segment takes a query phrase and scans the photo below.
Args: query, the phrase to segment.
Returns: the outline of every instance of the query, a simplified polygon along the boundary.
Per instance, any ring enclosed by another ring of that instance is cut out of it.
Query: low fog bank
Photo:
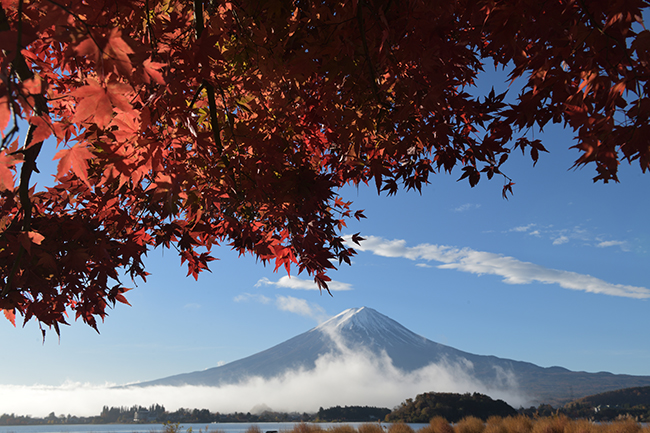
[[[94,416],[100,414],[103,406],[124,406],[162,404],[170,412],[180,408],[203,409],[221,413],[248,412],[256,405],[265,404],[274,411],[315,413],[321,407],[363,405],[393,408],[405,400],[425,392],[479,392],[507,402],[515,408],[526,405],[528,399],[519,392],[512,373],[504,371],[497,372],[497,383],[487,384],[479,382],[471,376],[473,366],[468,362],[463,364],[439,363],[408,373],[395,368],[387,355],[378,356],[362,350],[352,350],[337,340],[340,353],[324,355],[318,359],[314,371],[293,371],[272,379],[254,377],[237,384],[215,387],[187,386],[178,387],[168,386],[113,388],[111,384],[97,385],[68,382],[58,387],[0,385],[0,412],[43,417],[54,411],[58,415]]]

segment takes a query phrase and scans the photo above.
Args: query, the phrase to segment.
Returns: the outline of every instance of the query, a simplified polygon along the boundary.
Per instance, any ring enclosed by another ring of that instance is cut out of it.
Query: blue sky
[[[475,189],[460,181],[460,173],[434,175],[421,194],[401,191],[396,197],[378,196],[374,187],[346,188],[340,194],[369,218],[350,222],[344,234],[360,233],[369,240],[361,246],[352,264],[330,273],[333,297],[318,291],[306,274],[289,279],[249,257],[239,257],[226,247],[214,251],[219,259],[195,283],[172,251],[151,251],[147,263],[151,277],[127,294],[132,307],[119,304],[100,327],[101,335],[79,322],[63,329],[60,340],[52,330],[43,345],[36,322],[14,329],[8,321],[0,321],[0,337],[9,356],[3,357],[0,387],[8,397],[0,403],[18,413],[40,414],[33,407],[35,392],[82,386],[98,389],[109,384],[125,384],[214,367],[259,352],[305,331],[348,308],[368,305],[424,337],[469,352],[531,362],[546,367],[555,365],[581,371],[650,375],[649,252],[650,178],[635,165],[621,164],[620,183],[593,184],[593,168],[570,169],[578,154],[571,149],[572,133],[550,126],[540,136],[551,154],[543,154],[535,168],[529,158],[514,152],[505,169],[516,184],[510,200],[501,199],[501,179],[483,179]],[[107,398],[100,394],[87,412],[98,414]],[[40,182],[45,182],[55,165],[41,164]],[[72,402],[67,413],[76,413]]]

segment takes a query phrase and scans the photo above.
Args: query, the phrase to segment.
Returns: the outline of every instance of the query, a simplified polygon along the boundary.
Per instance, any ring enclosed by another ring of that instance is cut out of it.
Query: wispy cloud
[[[239,295],[238,295],[232,299],[236,302],[247,302],[251,301],[258,302],[263,304],[267,304],[271,302],[271,299],[263,295],[259,294],[244,293]]]
[[[510,230],[510,231],[515,232],[526,232],[530,230],[531,228],[536,226],[536,224],[532,223],[524,226],[518,226],[511,229]]]
[[[610,241],[603,241],[597,244],[597,247],[604,248],[608,247],[617,246],[624,247],[627,243],[623,241],[618,241],[612,240]]]
[[[421,244],[409,248],[404,240],[387,240],[380,237],[368,236],[361,244],[354,247],[358,251],[368,251],[380,256],[406,258],[412,260],[421,260],[441,262],[438,268],[451,269],[477,274],[488,274],[501,276],[506,284],[526,284],[536,282],[547,284],[556,284],[564,288],[568,289],[608,295],[641,299],[650,298],[650,289],[643,287],[609,283],[591,276],[574,272],[553,269],[528,262],[523,262],[511,257],[493,253],[473,250],[468,248],[460,248],[430,244]]]
[[[312,280],[300,279],[296,277],[283,276],[277,281],[272,281],[267,278],[260,279],[255,285],[255,287],[259,287],[263,285],[271,285],[280,288],[287,288],[295,290],[319,290],[317,284]],[[330,291],[344,291],[353,290],[352,285],[332,280],[327,282],[328,287]]]
[[[463,212],[471,210],[480,208],[481,204],[475,204],[467,203],[453,209],[454,212]]]
[[[614,247],[619,247],[623,251],[630,251],[629,242],[618,240],[609,240],[605,241],[602,239],[608,237],[605,235],[597,235],[594,233],[595,229],[588,229],[580,225],[567,228],[558,228],[551,225],[542,225],[535,223],[531,223],[526,225],[522,225],[505,230],[501,233],[510,233],[514,232],[551,240],[553,245],[561,245],[571,242],[578,241],[584,246],[593,246],[601,248]]]
[[[565,236],[560,236],[553,240],[553,245],[560,245],[569,242],[569,238]]]
[[[331,318],[326,313],[323,308],[318,305],[312,304],[305,300],[296,297],[276,295],[274,303],[270,297],[259,294],[244,293],[237,296],[232,299],[236,302],[257,302],[263,304],[270,304],[273,302],[276,308],[280,310],[289,312],[313,319],[319,324]]]
[[[289,296],[277,296],[275,304],[277,308],[283,311],[291,312],[296,314],[316,320],[316,322],[321,323],[329,319],[330,317],[321,306],[312,304],[305,300]]]

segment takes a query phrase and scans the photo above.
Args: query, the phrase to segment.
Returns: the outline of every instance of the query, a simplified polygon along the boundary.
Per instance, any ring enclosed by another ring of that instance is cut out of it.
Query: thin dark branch
[[[238,154],[239,152],[239,147],[236,139],[234,127],[234,121],[232,115],[228,109],[227,111],[226,97],[223,88],[219,87],[219,90],[223,105],[225,110],[226,116],[233,141],[234,141]]]
[[[210,112],[210,121],[214,139],[218,150],[223,159],[226,156],[223,153],[223,147],[220,136],[220,128],[217,115],[217,109],[215,95],[215,91],[214,86],[210,83],[204,80],[203,85],[206,91],[208,100],[208,104]]]
[[[204,29],[204,25],[203,8],[202,0],[194,0],[195,27],[197,39],[201,37]]]
[[[377,84],[376,75],[371,59],[367,43],[365,31],[365,26],[363,14],[363,8],[364,4],[363,0],[360,0],[357,6],[357,19],[362,42],[363,49],[371,79],[371,85],[373,93],[379,104],[383,106],[380,96],[379,91]]]
[[[195,93],[193,98],[189,106],[189,110],[191,110],[193,108],[194,104],[195,103],[204,87],[205,83],[203,81]]]
[[[23,147],[21,151],[24,157],[24,162],[21,168],[20,181],[18,189],[23,216],[22,231],[30,231],[31,227],[32,205],[29,190],[29,184],[32,172],[37,172],[36,160],[41,150],[43,141],[33,143],[33,135],[36,128],[36,124],[30,123]],[[22,46],[18,45],[16,51],[16,55],[11,64],[12,68],[18,76],[19,80],[23,82],[34,78],[34,74],[27,64],[21,52]],[[24,253],[24,248],[21,244],[16,259],[12,267],[11,273],[7,277],[4,287],[0,293],[0,298],[6,296],[12,286],[14,277],[22,260]],[[34,98],[34,115],[39,116],[48,115],[48,111],[47,100],[43,94],[30,95]],[[0,6],[0,29],[5,28],[10,28],[9,23],[4,10]],[[22,12],[22,0],[19,3],[19,11],[18,26],[19,32],[18,41],[21,41],[20,32]]]
[[[214,140],[222,159],[227,166],[228,161],[227,157],[223,154],[223,147],[220,136],[221,131],[219,126],[216,102],[214,86],[208,81],[204,79],[199,90],[195,96],[190,106],[192,106],[194,103],[198,94],[202,88],[206,90],[210,115],[210,122]],[[200,38],[204,30],[204,25],[203,4],[202,0],[194,0],[195,29],[197,39]]]
[[[149,2],[149,0],[145,0],[145,9],[147,26],[148,34],[149,32],[150,43],[153,54],[156,54],[157,50],[157,42],[156,38],[150,18],[151,12]]]

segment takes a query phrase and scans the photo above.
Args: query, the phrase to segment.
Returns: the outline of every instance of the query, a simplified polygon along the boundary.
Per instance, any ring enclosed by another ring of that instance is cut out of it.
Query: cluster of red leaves
[[[460,167],[472,186],[485,176],[503,175],[505,196],[514,183],[500,171],[512,149],[529,150],[534,162],[545,148],[539,140],[526,139],[528,129],[559,121],[573,128],[581,155],[576,164],[595,163],[600,180],[616,179],[618,159],[638,160],[644,172],[650,166],[648,76],[650,69],[650,31],[636,32],[646,0],[522,0],[422,1],[358,0],[338,2],[290,0],[194,0],[113,0],[102,3],[73,0],[1,0],[0,17],[0,129],[4,134],[0,158],[0,307],[11,320],[17,312],[58,330],[69,309],[93,328],[111,303],[126,302],[119,272],[146,278],[142,257],[154,247],[175,248],[193,277],[209,267],[211,247],[222,243],[288,270],[293,266],[312,275],[320,287],[327,289],[325,272],[355,254],[339,234],[347,219],[364,217],[336,194],[341,185],[375,182],[377,189],[395,193],[400,185],[419,191],[431,173]],[[516,102],[506,105],[502,94],[476,98],[466,91],[482,70],[483,61],[511,68],[513,77],[528,81]],[[46,191],[28,191],[29,170],[34,169],[27,151],[52,134],[60,147],[56,185]],[[13,139],[16,117],[29,121],[33,134],[20,149]],[[47,100],[47,111],[37,109],[39,98]],[[13,174],[22,173],[17,186]]]

